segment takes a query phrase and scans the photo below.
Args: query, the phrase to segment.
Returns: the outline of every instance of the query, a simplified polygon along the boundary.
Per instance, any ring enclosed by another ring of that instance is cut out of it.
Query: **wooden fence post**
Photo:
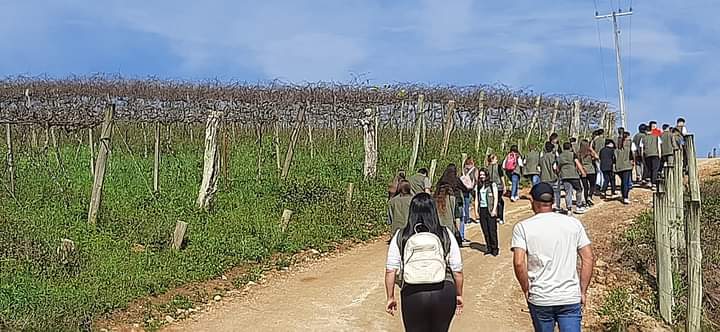
[[[94,179],[88,215],[88,223],[92,224],[96,224],[98,214],[101,203],[103,185],[106,169],[106,165],[111,148],[111,137],[113,126],[113,116],[115,105],[112,104],[105,109],[103,125],[99,141],[99,149],[97,159],[95,166]]]
[[[414,172],[417,160],[419,149],[422,121],[424,117],[424,95],[420,94],[418,98],[417,106],[415,116],[415,123],[413,143],[413,148],[408,168],[408,172]]]
[[[15,198],[16,184],[16,180],[15,167],[13,147],[12,136],[12,125],[8,123],[5,126],[6,135],[7,155],[7,165],[9,173],[9,186],[10,194]]]
[[[672,324],[672,309],[674,302],[673,296],[672,263],[671,254],[672,256],[670,233],[670,227],[667,212],[668,209],[665,185],[660,181],[658,191],[653,194],[653,204],[656,241],[657,275],[658,292],[660,312],[661,316],[666,323]]]
[[[434,176],[436,171],[437,165],[437,160],[432,158],[430,168],[428,175],[428,177],[430,180],[431,185],[432,185]]]
[[[157,194],[159,191],[159,178],[160,156],[160,152],[161,154],[160,148],[161,130],[160,123],[156,121],[155,125],[154,136],[154,156],[153,179],[153,191]]]
[[[172,239],[171,246],[173,249],[178,250],[180,249],[184,240],[188,224],[186,222],[180,221],[176,221],[176,224]]]
[[[541,104],[541,96],[536,97],[535,108],[533,111],[533,114],[530,125],[524,142],[526,147],[528,146],[532,133],[537,123],[539,114],[541,112],[540,108]]]
[[[261,169],[262,165],[262,143],[263,127],[262,123],[258,122],[255,124],[256,136],[256,141],[257,139],[256,145],[257,149],[256,170],[257,168],[256,177],[256,181],[261,181],[262,171]],[[226,160],[230,158],[228,157]]]
[[[279,129],[279,127],[278,120],[275,120],[274,124],[274,128],[273,143],[275,151],[276,163],[277,171],[281,171],[282,168],[280,152]]]
[[[684,215],[685,217],[684,204],[684,187],[683,164],[683,154],[681,149],[675,149],[673,156],[673,161],[674,161],[672,170],[673,176],[672,184],[674,188],[674,199],[675,203],[673,206],[675,210],[675,219],[673,227],[676,231],[677,241],[677,249],[682,252],[687,248],[685,239],[686,237],[685,224]]]
[[[283,181],[286,180],[289,173],[290,166],[293,158],[294,150],[296,144],[303,124],[305,111],[305,107],[300,107],[296,122],[291,135],[291,139],[288,148],[285,159],[281,174],[281,178]]]
[[[485,129],[485,109],[484,105],[485,99],[485,91],[481,91],[479,100],[478,104],[479,112],[478,117],[476,120],[476,130],[475,151],[477,155],[480,150],[480,145],[482,133]]]
[[[700,189],[696,158],[696,152],[693,135],[688,135],[685,137],[687,153],[690,194],[690,199],[687,203],[687,216],[686,220],[687,230],[686,235],[687,257],[688,293],[687,316],[687,323],[686,328],[688,332],[701,332],[703,287],[702,282],[702,264],[701,227],[700,223],[701,213]]]
[[[550,130],[547,136],[548,136],[556,132],[556,128],[557,116],[558,113],[560,100],[555,98],[555,102],[551,119]]]
[[[506,121],[504,127],[500,150],[505,152],[507,143],[514,129],[515,123],[517,120],[517,116],[519,100],[519,97],[515,97],[512,110],[509,121]]]
[[[348,183],[348,186],[346,192],[346,197],[345,202],[348,207],[351,205],[354,191],[354,183],[350,182],[352,183]]]
[[[578,138],[578,137],[580,133],[580,102],[579,100],[575,100],[573,104],[573,106],[571,115],[570,127],[569,131],[570,137],[574,137]]]
[[[315,153],[313,137],[312,128],[310,124],[308,122],[307,128],[308,138],[308,142],[310,149],[310,158],[313,159],[314,159]]]
[[[374,178],[377,172],[377,167],[378,153],[376,143],[376,135],[374,123],[373,109],[368,107],[365,111],[365,117],[360,120],[364,133],[364,153],[363,174],[365,179]]]
[[[290,223],[292,215],[293,215],[293,211],[288,209],[284,209],[281,218],[280,222],[280,226],[282,233],[286,233]]]
[[[455,101],[451,100],[448,103],[444,128],[443,143],[441,151],[441,158],[446,157],[448,152],[449,146],[450,137],[454,127]]]
[[[465,164],[465,163],[468,158],[468,154],[466,153],[462,153],[461,156],[461,162],[458,168],[460,168],[462,170]]]
[[[219,111],[212,111],[207,120],[206,126],[203,176],[198,195],[197,202],[198,207],[204,210],[209,210],[217,190],[217,182],[219,175],[219,154],[217,138],[218,131],[222,120],[223,113]]]
[[[88,128],[89,147],[90,157],[90,172],[93,177],[94,177],[95,169],[95,156],[94,135],[94,129],[95,128],[92,127]]]

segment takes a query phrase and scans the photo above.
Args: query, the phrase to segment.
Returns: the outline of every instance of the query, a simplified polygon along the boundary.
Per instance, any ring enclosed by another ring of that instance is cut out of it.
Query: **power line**
[[[600,71],[601,73],[605,100],[609,99],[608,98],[607,81],[605,74],[605,65],[601,37],[599,21],[596,19],[596,27],[598,39],[599,46],[598,47],[600,57],[601,65]],[[596,15],[598,15],[598,11],[597,0],[593,0]]]

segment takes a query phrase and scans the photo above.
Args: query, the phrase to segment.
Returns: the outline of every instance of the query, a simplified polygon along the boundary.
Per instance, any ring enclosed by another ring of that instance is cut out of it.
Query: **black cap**
[[[553,202],[554,198],[554,191],[553,187],[549,183],[542,182],[533,186],[530,192],[533,200],[536,201],[549,203]]]

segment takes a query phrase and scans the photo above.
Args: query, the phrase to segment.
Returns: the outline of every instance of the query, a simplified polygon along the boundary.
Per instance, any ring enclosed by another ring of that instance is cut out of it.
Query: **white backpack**
[[[403,253],[402,282],[409,284],[431,284],[443,282],[446,276],[447,263],[443,245],[437,235],[429,232],[416,232],[406,242]]]
[[[462,172],[464,173],[460,178],[461,181],[465,187],[469,190],[473,190],[475,187],[475,181],[473,177],[471,175],[476,169],[477,168],[473,167],[471,169],[466,172],[468,173]]]

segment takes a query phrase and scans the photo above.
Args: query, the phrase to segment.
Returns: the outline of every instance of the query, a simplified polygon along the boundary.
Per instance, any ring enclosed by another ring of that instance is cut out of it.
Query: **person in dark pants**
[[[444,281],[438,283],[418,284],[411,284],[403,283],[401,294],[403,323],[406,331],[414,332],[418,331],[425,332],[448,331],[450,324],[455,313],[461,313],[463,308],[463,284],[462,261],[459,246],[449,228],[440,225],[436,205],[432,197],[426,193],[420,193],[415,196],[411,202],[408,221],[406,227],[396,232],[389,246],[386,265],[385,284],[387,303],[384,310],[393,316],[397,310],[398,302],[395,297],[395,282],[396,276],[403,264],[405,246],[412,235],[418,232],[428,232],[437,236],[441,243],[446,261],[446,270]]]
[[[623,204],[630,204],[629,193],[632,187],[632,179],[633,159],[632,142],[630,138],[630,133],[625,132],[615,151],[615,170],[621,180],[621,191]]]
[[[611,189],[611,195],[608,197],[611,198],[616,194],[616,187],[614,167],[615,167],[615,145],[612,139],[606,139],[606,145],[601,149],[600,154],[600,165],[603,176],[605,180],[601,189],[601,195],[608,198],[607,193],[608,184]]]
[[[597,179],[596,176],[595,161],[599,159],[598,154],[591,148],[589,140],[584,139],[579,143],[578,157],[581,162],[583,167],[585,168],[586,176],[581,178],[586,202],[588,206],[593,206],[592,198],[594,193],[596,190],[596,183]]]
[[[634,158],[635,178],[634,182],[639,185],[643,185],[644,173],[644,163],[643,152],[641,148],[642,142],[646,133],[648,127],[644,124],[640,124],[638,128],[638,133],[633,136],[632,144],[635,146],[634,154]]]
[[[489,179],[488,173],[487,169],[481,169],[478,173],[477,199],[478,209],[480,220],[481,228],[483,232],[487,249],[485,254],[496,256],[499,254],[499,249],[497,227],[497,200],[498,194],[497,185]]]
[[[651,121],[648,130],[641,143],[641,150],[643,150],[646,169],[644,175],[646,180],[649,179],[653,187],[657,186],[658,177],[661,165],[661,159],[660,161],[661,152],[660,137],[662,133],[657,127],[657,123],[655,121]]]
[[[502,225],[504,222],[504,201],[503,197],[505,192],[504,178],[503,177],[504,172],[499,162],[496,154],[491,154],[486,158],[487,166],[488,176],[491,181],[496,184],[498,188],[497,203],[498,207],[497,212],[498,223]]]

